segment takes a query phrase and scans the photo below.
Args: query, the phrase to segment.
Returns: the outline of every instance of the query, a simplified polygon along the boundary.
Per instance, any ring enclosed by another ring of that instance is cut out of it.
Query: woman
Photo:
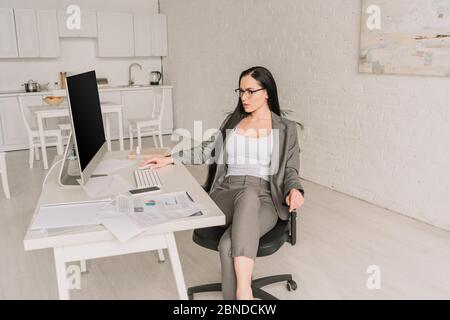
[[[209,194],[226,216],[226,229],[219,243],[219,248],[222,270],[222,291],[225,299],[253,299],[251,285],[253,269],[260,238],[274,227],[278,219],[288,220],[290,213],[303,205],[304,200],[303,196],[304,192],[298,176],[299,168],[299,149],[296,126],[294,122],[281,117],[276,84],[269,70],[262,67],[253,67],[242,72],[239,79],[239,88],[235,90],[239,96],[237,107],[231,115],[226,118],[222,125],[214,142],[207,141],[198,147],[172,154],[168,157],[158,156],[148,159],[145,163],[157,168],[174,163],[209,163],[212,159],[217,160],[209,165],[208,176],[205,189],[209,190]]]

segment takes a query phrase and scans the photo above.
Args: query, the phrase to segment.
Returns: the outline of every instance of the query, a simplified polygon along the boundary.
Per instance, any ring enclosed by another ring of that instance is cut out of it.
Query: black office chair
[[[267,233],[260,239],[258,248],[257,257],[269,256],[276,252],[285,242],[295,245],[296,241],[296,226],[297,212],[290,213],[290,219],[286,221],[279,219],[274,228]],[[286,286],[288,291],[297,290],[297,284],[292,278],[292,274],[284,274],[280,275],[275,275],[252,280],[253,297],[264,300],[279,300],[261,288],[267,285],[279,282],[286,281]],[[193,241],[197,244],[205,248],[217,251],[220,239],[226,228],[222,226],[217,227],[211,227],[199,229],[195,229],[193,235]],[[190,300],[192,300],[194,293],[222,291],[221,287],[221,283],[214,283],[187,288],[187,292]]]

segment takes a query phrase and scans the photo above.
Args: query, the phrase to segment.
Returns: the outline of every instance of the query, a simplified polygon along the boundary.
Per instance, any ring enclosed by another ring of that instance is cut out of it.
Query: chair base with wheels
[[[276,252],[286,242],[295,245],[296,241],[296,223],[297,213],[293,212],[290,217],[289,221],[283,221],[280,218],[274,228],[267,233],[260,239],[258,248],[257,257],[269,256]],[[280,282],[286,282],[286,287],[288,291],[297,290],[297,284],[292,278],[292,274],[283,274],[279,275],[275,275],[252,280],[253,297],[264,300],[278,300],[276,297],[261,289],[265,286]],[[223,227],[210,227],[208,228],[198,229],[194,230],[193,237],[193,241],[197,244],[205,248],[218,251],[219,241],[226,229]],[[187,288],[187,294],[191,301],[196,293],[207,292],[214,292],[221,291],[221,283],[214,283]]]

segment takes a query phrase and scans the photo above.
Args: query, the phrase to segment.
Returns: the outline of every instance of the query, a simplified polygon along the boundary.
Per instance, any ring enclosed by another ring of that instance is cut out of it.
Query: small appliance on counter
[[[108,87],[109,86],[109,82],[107,78],[96,78],[97,86],[100,88]]]
[[[42,83],[40,85],[37,81],[29,80],[29,81],[21,85],[25,87],[25,92],[34,92],[47,91],[48,89],[49,83]]]
[[[150,85],[157,85],[161,84],[159,83],[162,77],[162,76],[161,72],[157,71],[152,71],[150,74]]]

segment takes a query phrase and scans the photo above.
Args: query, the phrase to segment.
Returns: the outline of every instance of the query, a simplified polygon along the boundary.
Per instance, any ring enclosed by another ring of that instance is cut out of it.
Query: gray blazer
[[[304,195],[304,190],[299,178],[299,168],[300,164],[299,155],[300,152],[297,133],[296,123],[290,120],[283,118],[272,112],[272,129],[279,135],[279,139],[274,139],[274,144],[272,153],[271,166],[273,174],[270,176],[270,180],[272,199],[279,217],[283,220],[289,219],[289,208],[284,200],[292,188],[298,189]],[[202,164],[217,160],[217,169],[209,193],[211,194],[215,189],[219,185],[223,182],[226,174],[226,154],[224,145],[220,145],[219,155],[212,156],[212,152],[216,145],[214,141],[209,140],[196,147],[178,152],[172,152],[171,156],[173,157],[175,164]],[[227,121],[228,118],[222,124],[222,128]],[[218,130],[215,139],[220,134]],[[233,128],[238,125],[236,123]]]

